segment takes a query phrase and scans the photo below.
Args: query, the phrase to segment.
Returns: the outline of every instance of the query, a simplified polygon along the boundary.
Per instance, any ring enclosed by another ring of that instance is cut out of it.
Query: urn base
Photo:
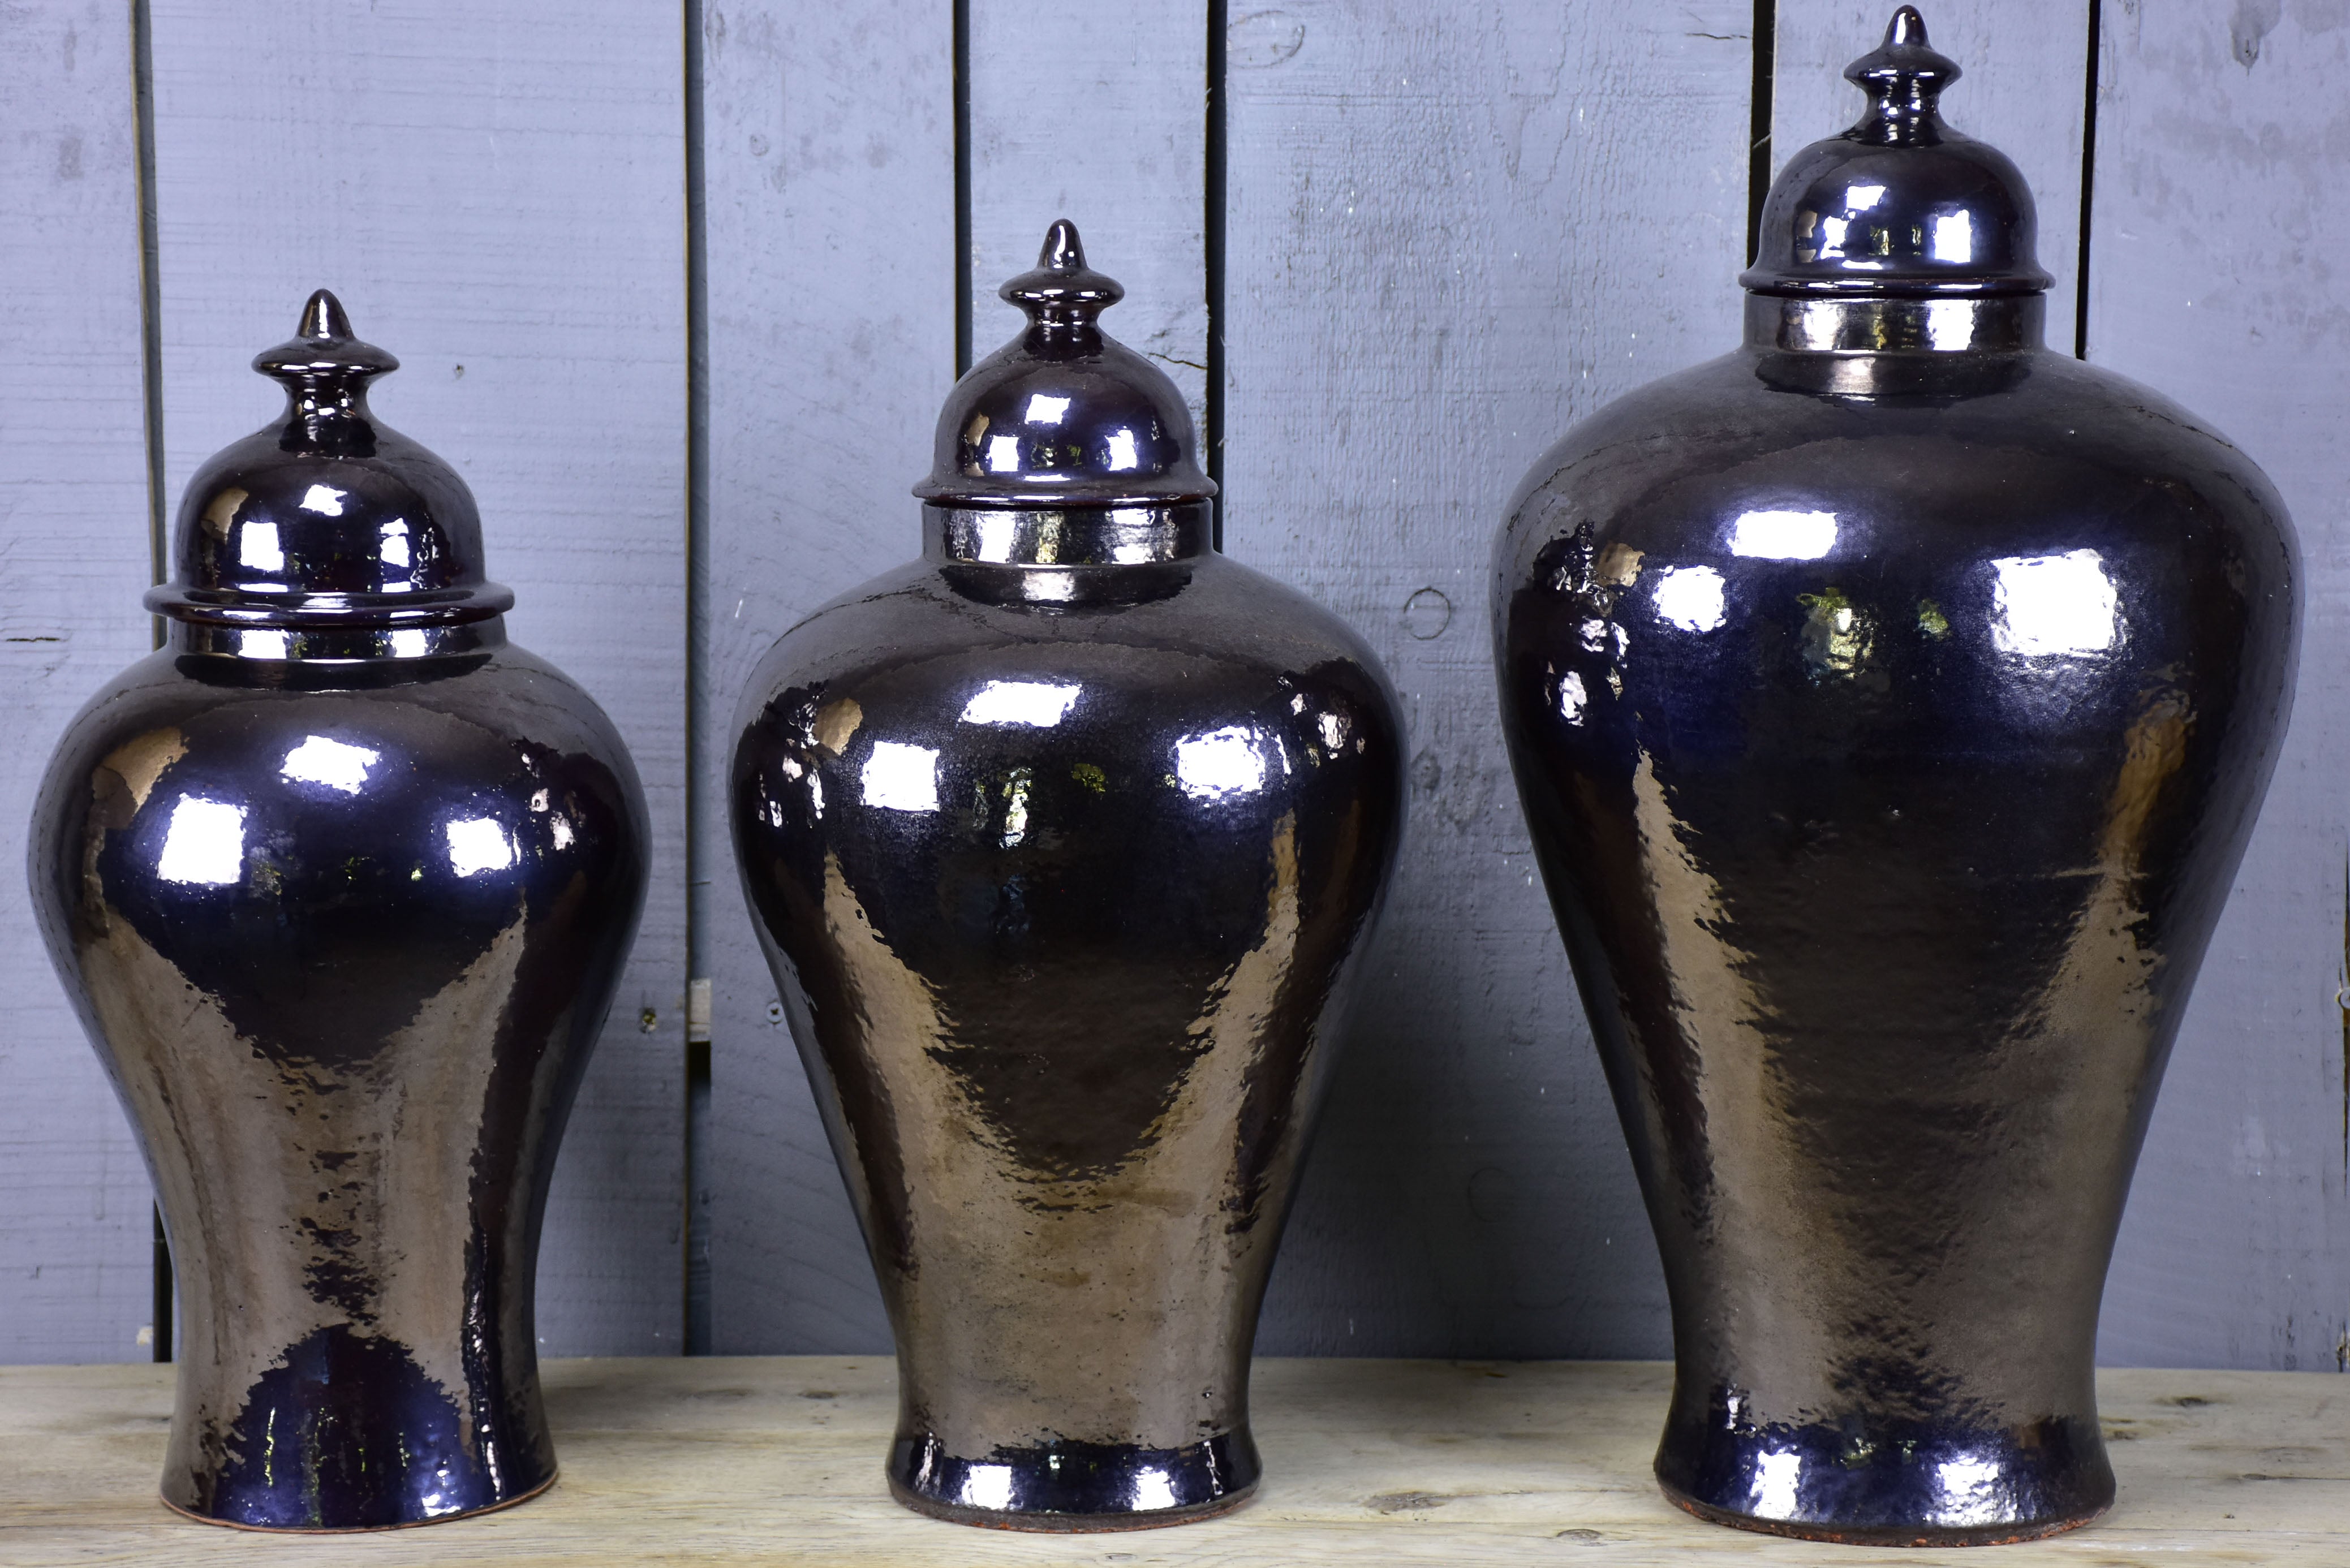
[[[1787,1537],[1844,1544],[1927,1547],[2004,1544],[2056,1535],[2085,1525],[2107,1511],[2116,1485],[2093,1419],[2059,1418],[2004,1429],[1908,1421],[1669,1429],[1655,1469],[1667,1500],[1708,1522]]]
[[[260,1522],[200,1511],[163,1495],[160,1500],[172,1513],[200,1523],[259,1533],[305,1535],[374,1533],[418,1528],[499,1511],[536,1499],[554,1486],[556,1476],[551,1471],[525,1490],[452,1511],[375,1522],[306,1524],[302,1523]]]
[[[1044,1532],[1100,1532],[1159,1528],[1211,1518],[1238,1507],[1253,1492],[1262,1470],[1252,1437],[1244,1427],[1182,1449],[1157,1449],[1118,1444],[1065,1442],[1024,1449],[998,1449],[982,1459],[951,1456],[931,1433],[899,1438],[887,1468],[892,1495],[903,1505],[934,1518],[982,1527]]]

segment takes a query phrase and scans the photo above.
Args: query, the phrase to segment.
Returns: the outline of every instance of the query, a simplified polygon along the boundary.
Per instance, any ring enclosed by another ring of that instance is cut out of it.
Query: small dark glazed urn
[[[1114,1530],[1180,1522],[1234,1507],[1259,1479],[1245,1397],[1255,1320],[1334,1042],[1335,1013],[1378,908],[1401,821],[1399,716],[1372,654],[1334,616],[1217,552],[1184,403],[1155,366],[1101,334],[1095,318],[1123,292],[1087,265],[1072,226],[1054,225],[1038,267],[1001,290],[1031,317],[1024,334],[961,379],[941,416],[921,557],[815,612],[775,644],[744,694],[730,782],[733,826],[747,896],[865,1232],[897,1338],[902,1413],[887,1474],[901,1502],[948,1520],[1034,1530]]]
[[[1769,194],[1741,349],[1630,394],[1567,433],[1523,483],[1496,549],[1494,617],[1505,728],[1532,832],[1641,1180],[1672,1297],[1678,1378],[1656,1470],[1672,1501],[1713,1521],[1820,1540],[1934,1545],[2022,1540],[2082,1524],[2113,1501],[2091,1376],[2103,1278],[2164,1063],[2273,764],[2293,686],[2299,568],[2293,530],[2274,488],[2230,443],[2154,391],[2044,349],[2031,195],[2008,159],[1942,124],[1937,96],[1959,74],[1905,6],[1880,48],[1846,71],[1871,101],[1856,126],[1794,156]]]
[[[140,1133],[167,1223],[179,1283],[178,1393],[161,1490],[172,1507],[208,1521],[262,1529],[357,1531],[429,1522],[527,1498],[556,1473],[536,1381],[532,1302],[539,1226],[558,1139],[635,927],[646,881],[646,811],[629,755],[598,705],[557,670],[505,641],[506,589],[484,581],[475,504],[455,472],[368,411],[365,383],[398,361],[352,337],[338,304],[323,291],[309,301],[296,337],[255,360],[290,393],[285,418],[217,454],[189,483],[173,539],[174,580],[146,601],[168,619],[168,645],[116,679],[72,722],[49,766],[32,831],[32,892],[54,961]]]

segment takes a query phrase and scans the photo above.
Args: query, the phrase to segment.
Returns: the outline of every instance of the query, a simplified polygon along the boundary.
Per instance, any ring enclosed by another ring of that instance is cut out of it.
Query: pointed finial
[[[1081,238],[1074,223],[1066,218],[1055,219],[1048,230],[1039,254],[1038,269],[1063,273],[1086,271],[1086,263]]]
[[[313,292],[303,308],[295,337],[263,352],[252,363],[255,370],[281,380],[290,390],[336,389],[359,397],[368,378],[399,369],[399,360],[387,351],[355,337],[347,314],[336,296],[324,288]]]
[[[1929,47],[1925,22],[1915,6],[1904,5],[1894,14],[1880,48],[1850,63],[1843,75],[1871,96],[1871,109],[1845,134],[1849,139],[1884,145],[1929,146],[1939,142],[1949,131],[1939,117],[1939,95],[1963,74],[1956,62]]]
[[[1097,335],[1096,318],[1101,310],[1123,298],[1123,287],[1114,280],[1087,267],[1080,237],[1074,223],[1063,217],[1048,227],[1035,269],[1013,278],[1000,288],[1000,297],[1029,312],[1033,331],[1043,331],[1048,337],[1071,335],[1086,339]]]
[[[315,340],[341,340],[350,338],[353,335],[348,317],[339,301],[330,290],[320,288],[313,293],[304,307],[296,336],[300,338]]]

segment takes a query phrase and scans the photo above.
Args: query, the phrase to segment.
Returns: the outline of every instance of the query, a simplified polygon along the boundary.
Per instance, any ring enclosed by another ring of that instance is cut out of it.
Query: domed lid
[[[172,541],[173,579],[146,595],[147,607],[188,623],[244,628],[371,628],[437,626],[488,619],[512,606],[511,591],[484,579],[480,524],[473,498],[459,475],[432,452],[377,421],[367,406],[367,382],[399,367],[393,355],[356,338],[336,296],[321,289],[307,302],[295,337],[255,357],[253,369],[284,384],[289,396],[284,418],[222,451],[199,468],[183,494]]]
[[[1011,279],[998,293],[1031,318],[1024,334],[967,372],[953,388],[939,419],[933,472],[913,493],[932,503],[964,507],[1087,507],[1165,504],[1206,500],[1216,490],[1197,464],[1191,416],[1177,388],[1156,365],[1103,334],[1096,318],[1125,292],[1113,279],[1088,269],[1076,227],[1064,218],[1048,230],[1036,269]]]
[[[1860,120],[1840,135],[1811,145],[1791,160],[1772,185],[1762,216],[1756,265],[1739,280],[1750,291],[1770,295],[1860,297],[1960,297],[2041,293],[2053,279],[2035,264],[2036,215],[2031,191],[2014,164],[2001,151],[1949,128],[1939,116],[1939,95],[1962,74],[1956,63],[1929,47],[1924,21],[1912,5],[1896,12],[1881,48],[1853,62],[1844,75],[1868,94],[1872,103]]]

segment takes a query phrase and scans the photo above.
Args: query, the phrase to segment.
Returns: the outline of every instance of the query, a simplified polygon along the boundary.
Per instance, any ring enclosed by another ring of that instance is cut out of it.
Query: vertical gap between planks
[[[1752,80],[1750,99],[1749,195],[1746,240],[1746,265],[1751,267],[1757,263],[1762,216],[1772,178],[1772,134],[1775,60],[1775,0],[1755,0],[1752,30]]]
[[[1227,24],[1228,0],[1206,0],[1203,206],[1203,265],[1207,327],[1205,348],[1204,443],[1206,473],[1217,489],[1212,504],[1211,539],[1217,552],[1225,548],[1225,352],[1228,138]]]
[[[159,584],[164,579],[167,549],[165,470],[161,366],[160,272],[156,194],[151,20],[148,0],[130,0],[136,178],[140,256],[143,435],[146,459],[151,580]],[[151,1355],[156,1363],[173,1360],[174,1270],[159,1204],[151,1208]],[[160,649],[165,641],[161,617],[151,618],[151,645]]]
[[[971,143],[971,57],[970,0],[953,0],[951,14],[951,74],[954,179],[955,308],[954,374],[958,379],[972,364],[973,319],[972,294],[973,286],[972,157]]]
[[[2343,932],[2344,963],[2336,1000],[2342,1021],[2343,1068],[2342,1093],[2343,1096],[2342,1158],[2345,1187],[2350,1189],[2350,850],[2345,850],[2344,888],[2345,916]],[[2345,1324],[2338,1334],[2335,1350],[2338,1372],[2350,1372],[2350,1324]]]
[[[2096,152],[2096,134],[2102,45],[2102,0],[2087,0],[2082,166],[2076,265],[2074,342],[2072,349],[2076,358],[2086,359],[2089,325],[2091,240]],[[2350,1114],[2350,1103],[2345,1103],[2345,1114]]]
[[[695,765],[702,746],[716,735],[711,725],[709,591],[709,351],[706,184],[702,125],[706,85],[702,0],[683,0],[686,327],[688,338],[686,505],[688,681],[685,750],[690,774],[685,803],[687,995],[693,997],[692,978],[709,973],[706,957],[710,876],[702,846],[702,830],[714,805],[703,779],[712,771]],[[710,1181],[712,1044],[691,1026],[695,1009],[689,1000],[685,1046],[684,1213],[685,1243],[681,1253],[685,1355],[709,1355],[712,1345]]]

